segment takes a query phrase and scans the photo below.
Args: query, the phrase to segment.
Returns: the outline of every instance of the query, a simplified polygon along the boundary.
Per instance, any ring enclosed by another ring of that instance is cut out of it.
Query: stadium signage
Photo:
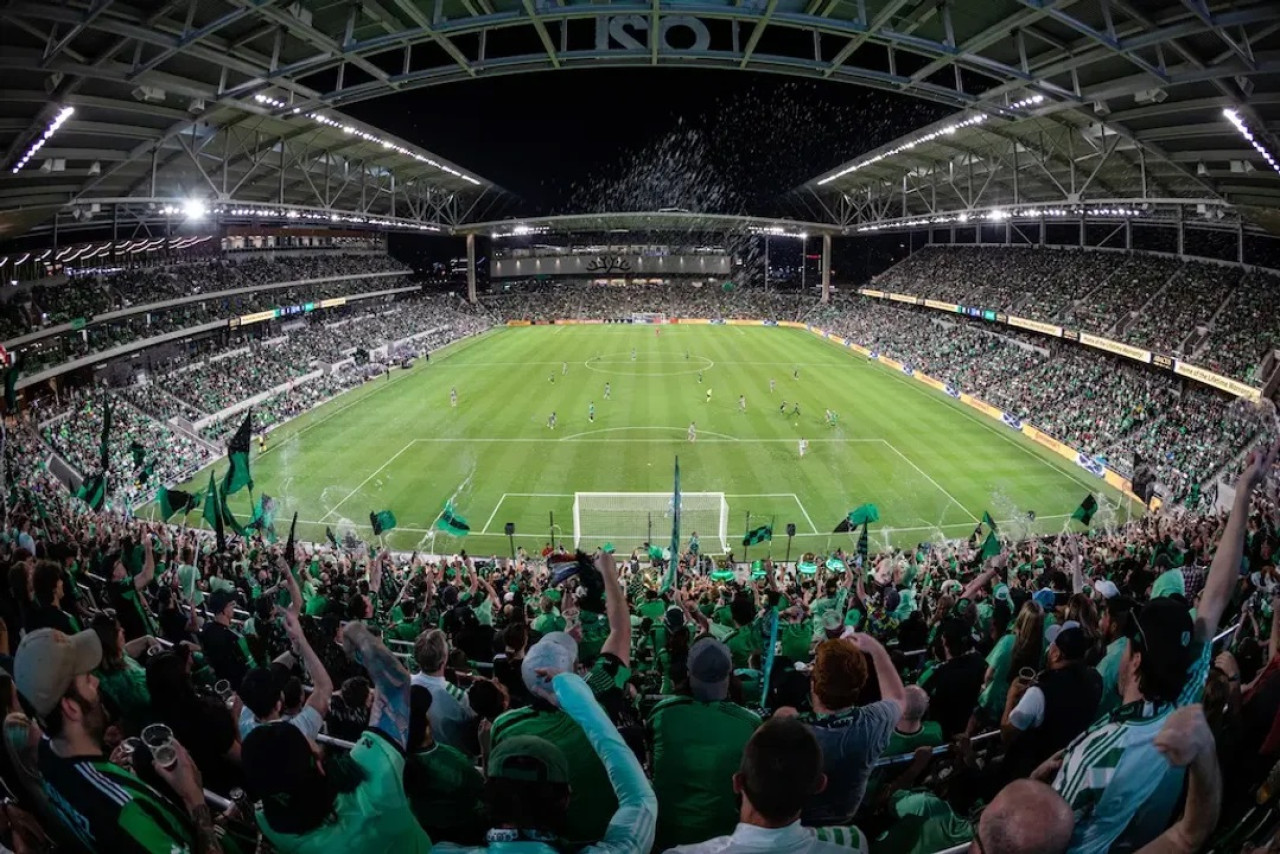
[[[871,289],[860,289],[859,293],[869,297],[881,299],[885,298],[886,296],[885,292]]]
[[[1055,325],[1016,316],[1008,316],[1008,324],[1012,326],[1023,328],[1031,330],[1056,337],[1062,337],[1063,331],[1062,327]]]
[[[1085,333],[1080,333],[1080,342],[1085,345],[1127,357],[1143,363],[1150,363],[1151,359],[1150,351],[1109,339]]]
[[[632,265],[627,259],[620,256],[598,256],[591,259],[586,263],[585,270],[590,273],[613,274],[621,272],[628,272],[632,271]]]
[[[913,296],[904,294],[890,292],[887,295],[888,299],[898,302],[913,304],[917,304],[917,298]]]
[[[696,17],[685,15],[668,15],[660,18],[658,33],[650,32],[650,19],[647,15],[633,14],[596,18],[596,50],[602,52],[650,52],[651,40],[657,38],[661,48],[668,52],[704,52],[710,48],[711,40],[710,31],[706,23]],[[670,38],[671,30],[681,28],[691,31],[693,36],[692,45],[686,44],[688,36],[682,36],[679,44],[673,44]]]
[[[1218,389],[1255,402],[1259,400],[1260,396],[1259,390],[1240,382],[1179,360],[1175,363],[1174,372]]]
[[[923,302],[924,305],[930,308],[946,312],[955,313],[960,310],[960,305],[929,299],[925,299]]]

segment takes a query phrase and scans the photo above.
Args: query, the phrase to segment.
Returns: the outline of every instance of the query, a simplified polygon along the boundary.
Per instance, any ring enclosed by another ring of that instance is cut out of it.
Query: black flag
[[[224,478],[221,492],[224,497],[235,493],[245,486],[252,490],[254,486],[249,467],[249,457],[252,426],[251,411],[246,413],[245,418],[227,446],[230,467]]]

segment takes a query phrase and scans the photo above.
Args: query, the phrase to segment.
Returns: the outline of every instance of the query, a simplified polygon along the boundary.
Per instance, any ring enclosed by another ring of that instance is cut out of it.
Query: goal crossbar
[[[576,492],[573,504],[573,537],[575,546],[596,547],[606,542],[633,547],[649,542],[664,546],[669,543],[672,520],[672,492]],[[705,552],[717,549],[722,553],[728,552],[728,505],[723,492],[682,492],[681,497],[681,547],[685,549],[692,534],[697,532]]]

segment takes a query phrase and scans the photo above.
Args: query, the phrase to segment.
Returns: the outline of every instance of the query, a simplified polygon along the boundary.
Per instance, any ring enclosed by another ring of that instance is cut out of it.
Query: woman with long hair
[[[974,718],[970,723],[971,730],[976,732],[979,727],[998,723],[1003,712],[1008,691],[1012,680],[1024,666],[1038,672],[1044,652],[1043,642],[1044,612],[1041,606],[1029,599],[1021,608],[1011,631],[999,639],[986,660],[988,665],[984,686]]]
[[[145,655],[155,641],[144,636],[126,644],[123,628],[114,611],[107,609],[94,617],[91,627],[98,636],[102,647],[102,660],[95,674],[99,680],[99,688],[107,707],[121,724],[127,735],[139,733],[142,727],[151,722],[152,713],[151,698],[147,684],[146,669],[136,660]]]

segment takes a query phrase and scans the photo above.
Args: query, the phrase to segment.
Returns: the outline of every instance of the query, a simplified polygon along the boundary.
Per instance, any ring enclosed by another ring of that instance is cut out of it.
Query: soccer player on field
[[[607,381],[604,386],[604,391],[603,393],[604,399],[609,400],[611,397],[611,384]]]
[[[568,371],[568,366],[567,362],[562,362],[562,375],[567,375]]]
[[[548,425],[549,429],[554,430],[556,426],[556,419],[557,421],[555,410],[550,415],[548,419]]]
[[[739,411],[742,413],[746,413],[746,403],[744,395],[740,395],[738,402]]]
[[[631,359],[633,362],[637,360],[637,352],[635,348],[633,347],[631,351]]]
[[[703,376],[702,371],[699,371],[697,375],[697,380],[699,384],[703,384]]]
[[[706,392],[706,397],[705,401],[708,405],[711,402],[713,389],[709,387]]]
[[[688,429],[687,438],[689,442],[696,442],[697,435],[696,426],[695,422],[691,422]]]
[[[801,413],[800,410],[800,405],[798,401],[793,404],[792,415],[799,417]]]
[[[549,374],[549,382],[552,384],[556,383],[555,382],[555,376],[553,372]]]
[[[450,401],[451,407],[456,408],[458,401],[458,396],[457,392],[456,387],[451,387],[450,396]]]
[[[588,413],[590,422],[594,422],[595,415],[595,411],[594,402],[592,401],[589,405]]]
[[[781,402],[779,409],[780,414],[786,414],[787,403],[784,398]]]
[[[769,388],[770,394],[774,393],[776,386],[776,381],[774,378],[770,378],[769,383]]]
[[[806,439],[800,438],[798,447],[799,451],[799,455],[802,459],[805,455],[808,447],[808,442]]]
[[[799,372],[798,367],[795,367],[793,371],[793,378],[794,380],[798,380],[799,376]]]

